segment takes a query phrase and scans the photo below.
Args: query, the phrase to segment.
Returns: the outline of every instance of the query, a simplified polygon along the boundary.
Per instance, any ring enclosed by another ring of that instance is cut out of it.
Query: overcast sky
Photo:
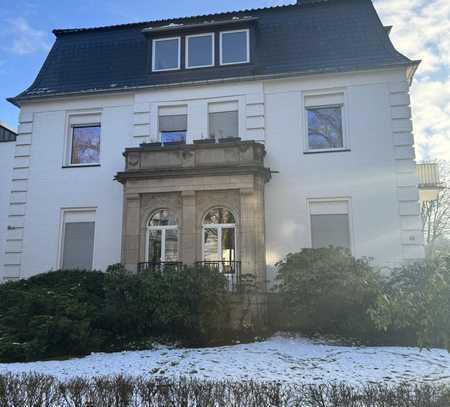
[[[51,30],[57,28],[96,26],[200,14],[292,3],[293,1],[281,0],[126,0],[0,0],[0,121],[4,121],[15,129],[19,110],[3,99],[16,95],[32,83],[54,40]],[[375,4],[384,25],[394,25],[391,37],[397,49],[412,59],[419,59],[423,61],[415,77],[412,89],[413,116],[418,159],[450,159],[450,0],[375,0]]]

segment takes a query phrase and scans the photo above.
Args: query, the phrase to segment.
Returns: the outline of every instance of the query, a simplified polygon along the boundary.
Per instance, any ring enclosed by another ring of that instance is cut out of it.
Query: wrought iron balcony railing
[[[227,289],[231,291],[235,291],[239,288],[241,281],[241,263],[238,261],[200,261],[195,264],[206,267],[224,274],[227,280]],[[183,266],[183,262],[142,262],[138,264],[137,270],[139,273],[146,272],[169,272],[172,270],[181,270]]]
[[[207,267],[224,274],[227,279],[228,283],[228,287],[227,288],[231,291],[236,291],[241,283],[241,261],[201,261],[196,263],[197,264],[202,266]]]
[[[182,262],[140,262],[142,263],[138,263],[138,272],[160,272],[166,270],[166,271],[175,269],[176,270],[180,270],[183,266]]]

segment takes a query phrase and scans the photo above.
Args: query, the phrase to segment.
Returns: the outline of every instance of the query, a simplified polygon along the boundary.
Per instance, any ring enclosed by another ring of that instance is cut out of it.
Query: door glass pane
[[[204,251],[203,256],[204,261],[219,261],[218,250],[218,228],[204,228],[203,240],[204,244],[203,247]]]
[[[165,234],[165,257],[164,261],[171,262],[178,261],[178,238],[177,229],[166,229]]]
[[[161,209],[153,214],[150,219],[148,225],[151,226],[159,226],[176,225],[176,220],[175,216],[166,209]]]
[[[149,246],[148,261],[151,262],[160,262],[161,260],[161,255],[162,231],[160,230],[150,230],[149,233]]]
[[[233,228],[223,228],[222,231],[222,260],[229,262],[234,261],[235,259],[235,229]]]
[[[204,224],[224,224],[229,223],[227,224],[235,223],[235,220],[233,215],[228,209],[224,208],[213,208],[215,209],[210,210],[205,217],[204,222]]]

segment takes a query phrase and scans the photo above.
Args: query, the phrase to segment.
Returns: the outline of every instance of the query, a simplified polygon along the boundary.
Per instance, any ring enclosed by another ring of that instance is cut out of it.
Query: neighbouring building
[[[15,147],[15,143],[17,135],[15,131],[11,129],[0,121],[0,272],[2,271],[4,263],[5,245],[5,235],[8,228],[8,216],[10,203],[9,198],[11,187],[13,160]],[[0,283],[2,280],[0,277]]]
[[[233,285],[242,273],[254,273],[262,286],[273,277],[274,264],[287,254],[306,247],[341,246],[349,248],[355,256],[370,256],[379,265],[393,265],[425,256],[418,204],[418,189],[411,118],[409,87],[418,64],[396,51],[370,0],[302,0],[290,5],[104,27],[54,30],[56,40],[33,85],[10,101],[21,109],[11,169],[2,167],[2,188],[10,182],[7,209],[1,204],[2,279],[18,279],[56,268],[104,268],[121,261],[134,271],[172,264],[203,262],[228,274]]]

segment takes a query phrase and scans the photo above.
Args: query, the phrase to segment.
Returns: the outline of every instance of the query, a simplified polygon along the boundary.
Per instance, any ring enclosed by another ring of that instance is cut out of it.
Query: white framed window
[[[64,166],[91,166],[100,164],[101,142],[101,117],[100,113],[93,113],[91,114],[79,114],[69,115],[68,120],[66,143],[66,150],[64,162]]]
[[[158,108],[158,125],[160,140],[163,144],[170,142],[186,142],[187,126],[187,106],[163,106]]]
[[[205,34],[190,35],[186,36],[186,49],[185,64],[187,69],[197,68],[208,67],[214,66],[214,57],[215,59],[214,50],[214,33],[207,33]]]
[[[61,222],[61,229],[60,258],[59,265],[61,269],[70,269],[91,270],[93,265],[95,226],[96,208],[80,208],[74,209],[70,209],[62,209]]]
[[[168,209],[161,209],[154,212],[150,217],[147,224],[146,253],[146,262],[155,263],[155,264],[167,262],[178,262],[178,228],[176,218]]]
[[[162,71],[179,70],[181,63],[181,46],[180,48],[181,41],[180,37],[172,37],[170,38],[153,39],[152,44],[152,71]]]
[[[220,33],[220,65],[239,64],[250,62],[250,34],[249,29],[242,29],[244,30],[225,31]]]
[[[208,104],[208,132],[209,138],[217,140],[225,138],[235,137],[239,137],[239,118],[238,101],[229,101],[227,102],[216,102]]]
[[[203,237],[202,241],[203,255],[203,261],[213,261],[228,262],[228,263],[236,261],[236,224],[234,216],[228,208],[218,207],[208,211],[203,220],[202,227],[202,233]]]
[[[351,233],[350,210],[350,200],[346,198],[329,200],[325,199],[315,200],[309,200],[308,204],[310,219],[310,239],[312,248],[321,248],[330,246],[347,248],[351,250],[352,244]]]
[[[317,152],[340,151],[349,149],[349,145],[345,104],[345,97],[344,93],[337,93],[335,94],[311,95],[305,96],[304,100],[305,112],[305,152]]]

